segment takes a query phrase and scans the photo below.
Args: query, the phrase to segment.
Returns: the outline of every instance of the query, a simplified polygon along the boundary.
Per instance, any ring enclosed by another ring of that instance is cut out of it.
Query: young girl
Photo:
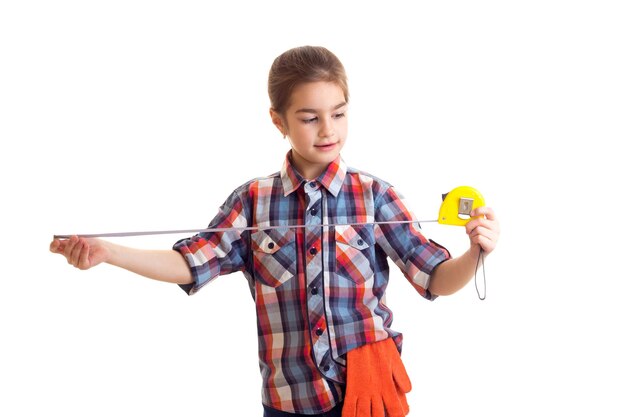
[[[270,119],[292,146],[280,172],[244,183],[230,195],[211,222],[207,231],[176,243],[172,250],[157,251],[132,249],[101,240],[72,237],[67,240],[54,239],[49,248],[52,252],[64,255],[72,266],[86,270],[104,261],[150,278],[179,284],[189,294],[193,294],[216,277],[238,271],[243,272],[248,280],[257,311],[259,358],[263,383],[262,398],[266,416],[321,415],[340,415],[346,391],[346,359],[353,352],[386,340],[399,350],[401,345],[401,334],[391,329],[392,313],[383,301],[389,275],[388,258],[399,267],[418,292],[427,299],[456,292],[471,279],[481,250],[487,255],[495,248],[499,233],[499,225],[491,208],[483,207],[473,211],[474,219],[465,226],[470,239],[470,250],[453,260],[446,250],[423,236],[416,221],[394,188],[376,177],[347,167],[339,155],[347,136],[348,87],[344,69],[338,58],[325,48],[306,46],[289,50],[277,57],[270,70],[268,87],[271,104]]]

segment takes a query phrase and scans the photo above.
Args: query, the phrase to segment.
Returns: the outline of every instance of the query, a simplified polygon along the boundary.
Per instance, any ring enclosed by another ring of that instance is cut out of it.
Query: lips
[[[327,143],[329,144],[325,144],[313,145],[317,148],[323,150],[331,149],[337,145],[337,143]]]

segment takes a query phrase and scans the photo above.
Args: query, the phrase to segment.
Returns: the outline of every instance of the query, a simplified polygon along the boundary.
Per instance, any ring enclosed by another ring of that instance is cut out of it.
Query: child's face
[[[272,114],[274,122],[289,139],[292,149],[292,159],[296,169],[307,179],[315,179],[325,170],[329,163],[337,158],[345,142],[347,134],[347,104],[342,90],[336,83],[320,81],[302,84],[295,88],[291,97],[291,104],[285,113],[285,118],[276,119],[276,115]]]

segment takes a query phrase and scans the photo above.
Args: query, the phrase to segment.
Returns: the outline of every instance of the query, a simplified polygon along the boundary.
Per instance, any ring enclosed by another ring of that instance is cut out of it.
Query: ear
[[[286,136],[288,131],[287,132],[286,124],[283,119],[281,115],[277,112],[274,109],[270,108],[270,114],[273,125],[274,124],[284,137]]]

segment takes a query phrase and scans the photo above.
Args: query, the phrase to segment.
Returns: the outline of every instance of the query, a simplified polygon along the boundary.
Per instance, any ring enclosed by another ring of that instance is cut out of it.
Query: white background
[[[441,194],[464,183],[480,189],[503,224],[500,245],[486,263],[488,300],[479,302],[472,283],[457,294],[431,303],[422,300],[394,268],[387,299],[396,316],[394,327],[405,334],[404,358],[413,382],[411,416],[479,415],[484,416],[573,415],[623,416],[626,367],[624,333],[624,177],[622,144],[626,138],[626,14],[620,1],[433,1],[389,3],[322,1],[311,2],[271,1],[262,2],[120,1],[6,1],[0,5],[0,167],[1,175],[0,416],[160,416],[261,415],[254,309],[243,275],[224,276],[191,298],[174,286],[149,280],[106,265],[87,272],[75,270],[47,250],[52,234],[204,228],[232,189],[251,178],[278,171],[288,147],[269,120],[266,75],[274,58],[286,49],[305,44],[324,45],[337,54],[347,69],[351,87],[350,134],[343,155],[347,163],[393,183],[406,197],[418,218],[436,218]],[[424,233],[460,255],[468,245],[462,228],[426,224]],[[168,248],[179,236],[118,239],[120,243],[143,248]]]

